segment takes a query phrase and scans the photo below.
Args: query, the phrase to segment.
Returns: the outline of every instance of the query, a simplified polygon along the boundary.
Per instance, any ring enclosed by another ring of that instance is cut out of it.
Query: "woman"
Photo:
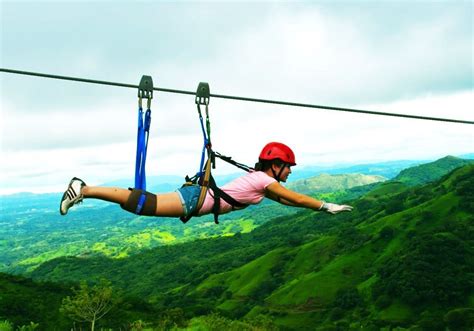
[[[328,203],[287,189],[279,183],[285,182],[291,173],[291,167],[296,165],[295,156],[292,150],[284,144],[276,142],[270,142],[262,150],[254,170],[236,179],[221,187],[221,189],[239,203],[240,207],[232,206],[223,199],[219,199],[219,206],[218,213],[223,214],[237,209],[241,209],[251,204],[257,204],[266,197],[286,205],[311,209],[317,211],[323,211],[333,214],[345,211],[353,211],[351,206]],[[75,177],[71,181],[61,200],[60,209],[61,215],[65,215],[70,208],[84,199],[93,198],[108,201],[119,204],[123,209],[137,214],[151,216],[184,217],[195,214],[202,215],[212,213],[215,203],[213,192],[209,189],[201,208],[196,212],[200,190],[200,186],[185,186],[172,193],[161,194],[155,195],[151,193],[133,189],[87,186],[83,181]]]

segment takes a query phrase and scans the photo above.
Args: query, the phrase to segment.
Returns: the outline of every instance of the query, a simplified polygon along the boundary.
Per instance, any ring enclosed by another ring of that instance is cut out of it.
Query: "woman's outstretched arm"
[[[345,205],[339,205],[322,201],[300,193],[295,192],[286,188],[277,182],[275,182],[266,187],[266,196],[269,198],[279,202],[283,204],[292,206],[308,208],[317,211],[325,211],[329,213],[334,214],[344,211],[352,211],[352,207]]]
[[[266,196],[270,198],[283,204],[292,206],[301,207],[307,208],[315,210],[320,210],[324,202],[313,198],[306,195],[295,192],[286,188],[277,182],[275,182],[266,187]]]

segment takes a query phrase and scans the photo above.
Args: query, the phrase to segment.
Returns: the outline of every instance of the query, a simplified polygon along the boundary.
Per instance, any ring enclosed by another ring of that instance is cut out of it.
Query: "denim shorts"
[[[192,214],[195,210],[197,206],[201,190],[201,187],[197,185],[192,185],[188,186],[185,186],[178,189],[175,191],[179,194],[184,211],[185,216],[188,216]]]

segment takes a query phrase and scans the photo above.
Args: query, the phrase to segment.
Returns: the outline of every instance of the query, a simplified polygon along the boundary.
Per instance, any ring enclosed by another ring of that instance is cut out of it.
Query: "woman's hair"
[[[283,166],[284,164],[284,162],[283,161],[279,159],[267,160],[263,160],[259,159],[259,163],[258,161],[255,165],[255,170],[258,171],[266,171],[271,168],[273,164],[279,167]]]

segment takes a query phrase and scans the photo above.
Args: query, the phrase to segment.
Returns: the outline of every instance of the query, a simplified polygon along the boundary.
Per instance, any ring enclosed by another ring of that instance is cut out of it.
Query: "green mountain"
[[[399,175],[394,178],[394,180],[399,181],[406,184],[411,186],[429,183],[435,180],[457,168],[470,164],[474,163],[474,160],[468,160],[459,158],[452,156],[447,156],[443,158],[433,162],[424,164],[406,169],[401,171]]]
[[[157,248],[122,259],[63,257],[44,263],[31,274],[35,280],[66,281],[76,282],[85,279],[93,281],[105,277],[129,296],[144,298],[155,307],[164,310],[182,308],[195,323],[200,323],[200,317],[214,311],[234,319],[269,319],[282,330],[345,330],[356,329],[377,330],[381,328],[414,327],[424,330],[471,330],[474,319],[474,165],[469,165],[455,170],[436,181],[422,186],[409,187],[399,182],[386,183],[358,199],[348,202],[354,206],[354,212],[334,216],[304,211],[290,217],[284,216],[265,223],[248,234],[241,234]]]

